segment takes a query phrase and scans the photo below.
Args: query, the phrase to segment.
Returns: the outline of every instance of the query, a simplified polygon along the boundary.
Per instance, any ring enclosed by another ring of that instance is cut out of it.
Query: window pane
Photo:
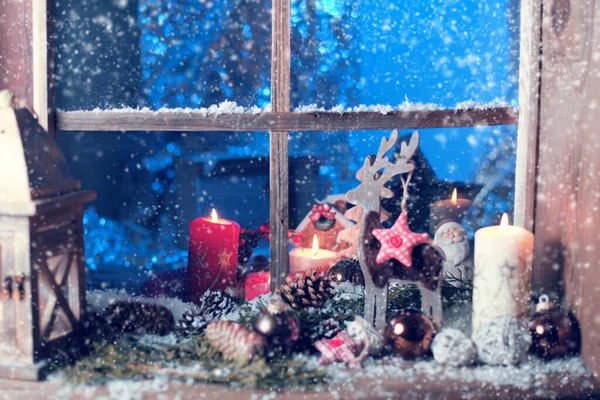
[[[193,219],[210,215],[213,208],[218,212],[219,217],[235,221],[243,228],[256,229],[269,218],[268,134],[263,132],[242,133],[224,132],[181,133],[132,132],[124,133],[88,132],[59,132],[58,139],[76,179],[81,179],[83,188],[97,190],[98,199],[86,210],[84,222],[85,230],[86,259],[88,267],[87,283],[89,287],[122,287],[131,292],[141,286],[151,275],[179,269],[187,266],[189,224]],[[268,255],[270,243],[266,240],[260,240],[252,255]]]
[[[292,8],[292,72],[293,106],[314,104],[328,108],[338,105],[349,107],[365,104],[399,105],[405,101],[429,103],[450,107],[467,100],[486,102],[498,99],[516,106],[518,81],[518,12],[519,2],[510,0],[473,0],[461,1],[433,0],[398,1],[388,0],[367,0],[352,2],[336,0],[294,0]]]
[[[409,192],[409,216],[413,229],[425,231],[429,229],[429,205],[434,201],[450,198],[453,188],[458,188],[459,196],[474,200],[464,222],[471,234],[480,227],[496,223],[503,212],[512,212],[514,199],[516,125],[508,126],[464,128],[421,129],[419,151],[414,158],[417,164]],[[311,155],[311,162],[306,166],[305,173],[295,179],[303,182],[303,186],[290,191],[290,199],[298,196],[298,190],[304,191],[303,196],[308,200],[290,204],[290,226],[295,227],[316,202],[323,200],[329,195],[343,194],[359,185],[355,176],[368,154],[376,154],[383,136],[389,137],[391,131],[358,131],[348,132],[338,131],[334,132],[295,132],[290,135],[290,152],[301,150]],[[388,185],[394,192],[394,198],[383,202],[384,206],[394,217],[399,215],[402,187],[399,178],[394,178]],[[400,137],[406,142],[414,130],[400,131]],[[318,168],[318,175],[307,173]]]
[[[270,10],[263,0],[240,1],[236,0],[210,1],[182,0],[175,2],[159,0],[119,1],[92,0],[85,2],[65,0],[56,2],[56,79],[58,108],[65,110],[124,107],[148,107],[154,109],[164,107],[206,107],[226,101],[234,101],[242,107],[263,106],[270,102]]]

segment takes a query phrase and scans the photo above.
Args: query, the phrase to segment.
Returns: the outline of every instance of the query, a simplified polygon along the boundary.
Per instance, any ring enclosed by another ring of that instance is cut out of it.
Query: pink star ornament
[[[429,234],[415,233],[410,230],[406,213],[401,213],[393,226],[389,229],[374,229],[372,233],[382,245],[375,261],[380,264],[391,259],[395,259],[408,267],[412,267],[412,249],[417,245],[428,242],[429,238]]]

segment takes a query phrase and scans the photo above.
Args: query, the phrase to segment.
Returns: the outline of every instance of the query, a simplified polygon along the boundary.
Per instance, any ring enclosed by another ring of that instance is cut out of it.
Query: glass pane
[[[414,159],[418,165],[409,190],[409,217],[412,229],[425,231],[429,229],[429,205],[436,201],[450,198],[454,188],[458,189],[459,196],[474,201],[463,221],[471,235],[480,227],[496,223],[503,212],[513,211],[516,151],[516,125],[508,126],[460,128],[421,129],[419,150]],[[306,154],[310,154],[310,163],[306,165],[301,176],[294,178],[303,183],[290,192],[290,209],[290,227],[296,227],[304,216],[311,211],[312,205],[332,195],[344,194],[358,185],[356,173],[362,165],[366,156],[377,153],[382,137],[389,137],[391,131],[338,131],[334,132],[295,132],[290,135],[290,153],[301,150]],[[394,199],[384,200],[382,204],[391,214],[394,219],[399,215],[402,195],[402,186],[399,178],[393,178],[388,185],[394,193]],[[414,130],[400,131],[401,140],[407,141]],[[309,172],[318,169],[317,174]]]
[[[295,107],[314,104],[321,107],[329,108],[339,105],[346,107],[375,104],[397,106],[406,101],[438,104],[445,107],[453,107],[464,101],[489,102],[496,99],[515,105],[517,100],[519,33],[518,2],[510,0],[469,0],[465,1],[423,0],[398,2],[391,0],[368,0],[349,2],[337,0],[294,0],[292,8],[292,102]]]
[[[93,0],[89,1],[64,0],[56,3],[56,78],[58,108],[64,110],[125,107],[148,107],[154,109],[164,107],[206,107],[226,101],[233,101],[243,107],[262,106],[270,103],[270,8],[261,0],[240,1],[226,0],[217,2],[188,0],[169,2],[160,0],[116,1]]]
[[[76,179],[82,180],[82,187],[96,191],[98,198],[85,212],[84,221],[88,288],[112,287],[153,296],[158,292],[172,296],[185,297],[185,268],[188,264],[188,240],[191,221],[199,217],[208,217],[214,207],[219,218],[237,222],[241,228],[259,230],[261,224],[269,221],[269,205],[268,134],[263,132],[242,133],[218,132],[187,133],[173,132],[160,133],[150,132],[108,133],[104,132],[60,132],[57,138]],[[254,263],[254,256],[260,255],[269,256],[269,241],[263,238],[255,243],[247,260],[240,260],[240,264]],[[147,281],[150,277],[161,273],[159,283]],[[236,273],[238,263],[231,262]]]

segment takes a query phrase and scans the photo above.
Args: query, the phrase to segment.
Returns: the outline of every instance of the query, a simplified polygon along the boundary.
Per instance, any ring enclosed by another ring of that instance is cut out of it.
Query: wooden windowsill
[[[504,382],[499,384],[476,379],[477,367],[461,371],[448,368],[439,373],[431,373],[413,367],[415,363],[404,363],[405,370],[414,369],[414,374],[404,378],[382,376],[375,379],[361,369],[347,369],[345,382],[331,384],[319,390],[304,392],[278,389],[276,398],[285,400],[312,399],[369,399],[414,398],[457,399],[469,398],[476,399],[528,399],[567,398],[598,398],[600,392],[591,377],[566,371],[543,374],[531,374],[529,379],[521,379],[513,383]],[[100,397],[124,399],[128,398],[124,390],[144,399],[174,398],[187,399],[211,399],[230,400],[259,399],[272,391],[264,390],[243,389],[219,385],[197,383],[189,384],[179,381],[167,382],[165,378],[157,378],[159,381],[122,381],[117,383],[95,387],[69,388],[61,381],[37,382],[28,382],[5,380],[0,380],[0,398],[23,399],[91,399]],[[458,378],[469,374],[469,370],[473,372],[472,379],[464,379]]]

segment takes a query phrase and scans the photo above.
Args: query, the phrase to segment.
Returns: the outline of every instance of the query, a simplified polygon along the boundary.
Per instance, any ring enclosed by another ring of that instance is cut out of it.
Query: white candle
[[[532,263],[534,242],[534,235],[525,229],[508,225],[508,216],[504,213],[500,226],[493,226],[480,229],[475,233],[475,249],[474,256],[475,262],[473,286],[473,333],[481,325],[496,316],[511,315],[520,318],[528,317],[531,292]]]
[[[318,239],[316,235],[313,236],[313,246],[311,249],[305,248],[294,248],[290,253],[290,272],[294,274],[303,272],[307,273],[315,270],[319,272],[326,270],[341,257],[338,253],[328,250],[319,248]]]

